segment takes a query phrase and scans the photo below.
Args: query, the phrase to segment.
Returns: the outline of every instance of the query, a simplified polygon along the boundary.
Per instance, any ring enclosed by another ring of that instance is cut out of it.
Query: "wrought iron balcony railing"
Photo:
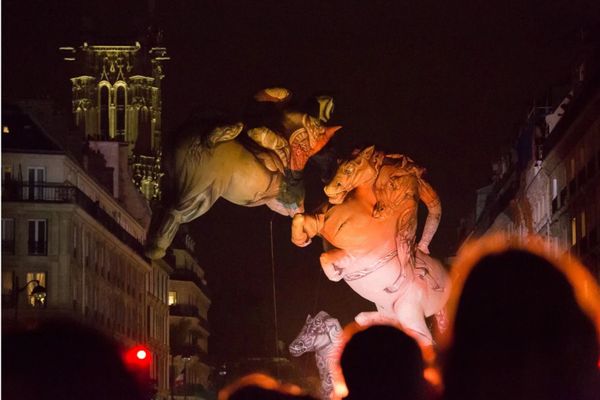
[[[34,202],[57,203],[70,203],[75,204],[80,207],[121,241],[142,257],[145,258],[143,250],[143,245],[127,231],[104,210],[100,206],[98,202],[95,202],[75,186],[46,183],[40,184],[21,183],[12,181],[14,182],[6,182],[2,184],[2,201],[7,202]]]

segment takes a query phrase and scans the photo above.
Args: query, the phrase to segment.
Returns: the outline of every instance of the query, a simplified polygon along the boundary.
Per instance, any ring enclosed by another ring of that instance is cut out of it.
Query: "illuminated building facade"
[[[151,262],[142,255],[147,226],[143,211],[135,217],[111,188],[115,167],[109,167],[99,152],[88,149],[84,154],[74,155],[65,150],[52,132],[52,127],[42,127],[36,118],[19,107],[4,104],[3,108],[2,159],[2,268],[3,326],[34,324],[46,318],[67,317],[92,326],[113,337],[125,347],[140,343],[146,345],[153,354],[151,378],[156,380],[159,396],[166,397],[168,390],[168,266]],[[131,180],[123,179],[127,171],[116,170],[122,193],[137,192]],[[41,300],[31,296],[37,286],[46,288],[46,297]]]
[[[468,232],[468,237],[477,237],[490,232],[501,231],[519,235],[537,234],[546,238],[557,252],[567,249],[574,255],[578,256],[600,282],[600,67],[598,51],[589,53],[575,68],[573,83],[565,90],[566,94],[554,103],[533,107],[513,146],[494,166],[495,175],[492,184],[479,190],[474,222]]]
[[[170,277],[169,285],[170,333],[171,357],[171,376],[172,394],[174,398],[201,399],[208,386],[208,381],[211,370],[207,361],[209,329],[208,322],[208,312],[211,302],[208,296],[207,288],[203,270],[198,263],[194,255],[195,242],[183,229],[178,235],[173,243],[172,250],[167,256],[175,267]]]
[[[128,163],[132,171],[132,179],[138,188],[148,200],[160,198],[160,180],[163,174],[161,164],[162,113],[161,94],[161,82],[164,76],[163,63],[169,59],[165,47],[159,46],[143,48],[138,41],[131,45],[92,45],[85,42],[81,47],[60,47],[64,60],[76,64],[75,69],[79,75],[71,78],[72,86],[72,109],[75,125],[92,147],[94,142],[110,142],[126,144]]]

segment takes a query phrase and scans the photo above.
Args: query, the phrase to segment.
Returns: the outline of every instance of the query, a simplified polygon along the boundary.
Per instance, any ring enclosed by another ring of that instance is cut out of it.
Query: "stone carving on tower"
[[[92,45],[85,42],[81,47],[60,47],[66,61],[76,62],[79,75],[71,78],[72,86],[72,110],[76,127],[89,142],[117,142],[127,147],[127,157],[131,178],[140,192],[149,200],[159,199],[161,195],[160,182],[163,172],[161,165],[162,110],[161,97],[161,81],[164,77],[163,63],[169,59],[166,48],[157,46],[145,50],[138,41],[133,45]]]

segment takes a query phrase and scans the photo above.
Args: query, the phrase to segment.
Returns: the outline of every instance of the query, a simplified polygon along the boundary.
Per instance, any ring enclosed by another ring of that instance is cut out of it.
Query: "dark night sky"
[[[444,257],[452,253],[459,219],[474,208],[474,189],[487,184],[491,174],[490,164],[503,146],[509,146],[534,99],[543,97],[550,85],[567,84],[578,46],[577,30],[600,21],[600,2],[596,1],[399,1],[156,1],[156,18],[165,33],[165,43],[173,60],[167,65],[163,100],[166,130],[173,133],[194,108],[207,105],[238,113],[255,90],[272,85],[285,85],[300,99],[322,90],[336,94],[335,122],[345,126],[333,143],[342,152],[370,142],[391,151],[407,154],[428,170],[427,178],[441,196],[445,214],[431,248],[435,256]],[[272,353],[273,327],[269,221],[273,221],[279,337],[289,343],[302,324],[307,313],[325,309],[345,323],[370,304],[363,302],[342,283],[328,283],[318,268],[319,242],[300,250],[289,244],[289,220],[273,214],[265,208],[245,209],[220,201],[208,214],[189,226],[199,242],[200,254],[213,294],[211,351],[224,357]],[[18,98],[51,97],[68,110],[70,84],[57,49],[60,45],[79,45],[85,28],[102,37],[130,37],[132,44],[147,15],[147,2],[106,0],[94,2],[8,0],[2,1],[2,101]]]

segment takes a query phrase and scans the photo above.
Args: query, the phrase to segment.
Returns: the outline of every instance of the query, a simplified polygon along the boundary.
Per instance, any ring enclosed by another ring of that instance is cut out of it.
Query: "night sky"
[[[173,136],[191,111],[210,106],[235,114],[241,111],[252,94],[263,87],[281,85],[291,89],[298,100],[323,91],[333,94],[337,102],[333,122],[344,126],[332,144],[342,155],[355,147],[373,143],[390,152],[407,154],[428,170],[426,178],[439,193],[445,213],[431,246],[432,254],[441,258],[453,254],[459,220],[474,209],[475,189],[487,184],[491,176],[491,164],[513,141],[518,126],[535,100],[545,98],[549,88],[570,82],[570,69],[579,48],[578,30],[600,22],[600,2],[596,1],[367,1],[155,1],[155,20],[164,31],[165,44],[172,59],[166,66],[163,84],[164,130]],[[218,359],[274,354],[274,332],[271,270],[270,225],[272,220],[279,338],[289,344],[302,325],[307,314],[324,309],[347,324],[357,312],[372,308],[343,284],[327,282],[318,265],[319,241],[302,250],[289,243],[289,220],[262,208],[247,209],[219,201],[208,213],[190,225],[212,293],[210,352]],[[113,39],[132,45],[148,22],[148,1],[53,1],[7,0],[2,2],[2,101],[24,98],[52,98],[69,113],[70,91],[69,75],[57,49],[65,45],[80,45],[86,36],[92,44]],[[316,178],[309,184],[309,204],[318,204],[322,199]]]

